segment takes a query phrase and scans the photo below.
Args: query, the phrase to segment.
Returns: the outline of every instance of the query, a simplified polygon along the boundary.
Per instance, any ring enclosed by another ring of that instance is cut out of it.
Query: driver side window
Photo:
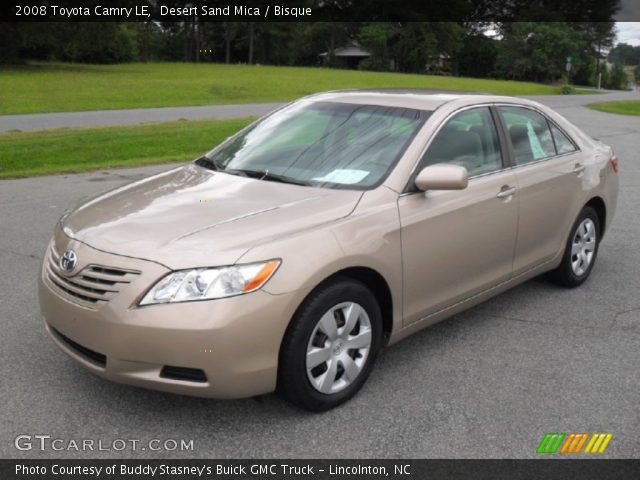
[[[502,168],[502,160],[496,128],[489,107],[479,107],[458,113],[449,120],[436,135],[420,162],[419,171],[427,166],[439,163],[448,163],[462,166],[467,169],[469,176],[479,175],[496,171]]]

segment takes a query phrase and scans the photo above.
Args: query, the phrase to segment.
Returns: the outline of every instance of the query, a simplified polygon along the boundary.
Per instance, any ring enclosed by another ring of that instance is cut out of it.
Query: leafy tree
[[[610,84],[603,54],[613,42],[613,22],[591,22],[563,23],[557,9],[546,0],[510,0],[500,18],[507,20],[516,16],[546,15],[550,22],[522,22],[497,24],[500,35],[492,40],[482,33],[497,26],[486,22],[298,22],[204,22],[195,16],[180,22],[102,23],[16,23],[0,25],[0,63],[21,61],[25,59],[62,60],[78,62],[110,63],[140,60],[242,62],[284,65],[317,65],[321,63],[320,52],[330,52],[324,65],[343,66],[330,53],[354,39],[372,53],[371,57],[360,64],[361,68],[423,73],[431,71],[477,77],[492,77],[551,82],[557,81],[565,75],[566,56],[573,57],[571,80],[578,84],[595,84],[598,69],[602,68],[604,87]],[[618,0],[574,0],[575,6],[566,0],[561,7],[578,15],[583,7],[608,12]],[[634,62],[640,48],[621,44],[611,50],[610,58],[615,62],[624,63]],[[380,0],[378,15],[386,8],[400,18],[416,11],[412,5],[397,6],[390,0]],[[358,8],[352,0],[323,0],[324,7],[340,9]],[[468,16],[484,19],[493,2],[487,0]],[[453,0],[448,8],[455,10],[468,8],[468,0]],[[163,0],[170,6],[183,5],[185,0]],[[582,18],[589,20],[588,11]],[[304,0],[311,4],[317,0]]]
[[[583,52],[577,54],[580,64],[574,75],[576,83],[590,84],[595,85],[597,81],[597,77],[600,72],[600,68],[604,57],[603,52],[607,50],[612,46],[616,36],[615,31],[615,23],[611,21],[609,22],[579,22],[571,23],[570,26],[580,33],[585,42],[585,48]],[[595,68],[593,74],[591,66],[590,58],[595,58]]]
[[[435,34],[425,23],[412,22],[404,24],[395,37],[394,41],[393,54],[395,61],[398,70],[404,72],[424,72],[430,60],[438,54],[437,47],[437,40]]]
[[[548,81],[558,81],[565,73],[566,58],[570,56],[575,57],[577,53],[584,51],[585,43],[581,35],[565,23],[559,22],[542,23],[530,22],[517,22],[502,26],[503,41],[501,41],[497,58],[497,72],[506,78],[523,80]]]
[[[371,53],[371,57],[363,61],[359,67],[369,70],[389,70],[390,66],[390,58],[389,43],[394,34],[394,29],[392,23],[382,22],[376,22],[363,25],[358,34],[360,44]]]
[[[458,74],[458,56],[463,46],[465,31],[464,23],[456,22],[435,22],[429,24],[434,31],[437,39],[437,51],[449,56],[453,70],[451,73]]]
[[[156,22],[150,21],[148,22],[141,22],[137,24],[137,31],[136,42],[139,54],[139,61],[146,62],[157,60],[160,56],[160,48],[162,40],[162,33],[160,28]]]
[[[459,74],[463,76],[484,78],[494,76],[498,51],[498,41],[488,37],[481,33],[466,36],[458,58]]]
[[[262,64],[283,65],[290,65],[291,49],[296,47],[290,42],[295,35],[294,31],[296,26],[294,22],[279,22],[277,23],[263,23],[261,26],[261,33],[260,40],[256,45],[256,61]]]
[[[332,52],[337,48],[343,45],[349,40],[356,37],[357,31],[357,25],[343,22],[316,22],[308,24],[308,28],[304,29],[304,37],[305,48],[301,53],[305,60],[304,64],[311,65],[319,63],[319,53],[328,52],[328,56],[326,62],[328,66],[336,66],[336,60]]]
[[[601,61],[599,66],[597,59],[586,56],[580,56],[578,62],[578,66],[572,69],[571,79],[574,84],[579,85],[597,86],[597,73],[598,67],[602,72],[602,69],[605,64]]]
[[[224,55],[224,62],[228,65],[231,61],[232,43],[237,35],[239,28],[239,24],[236,22],[224,22],[223,25]]]
[[[57,22],[43,23],[37,23],[23,24],[21,28],[22,36],[20,51],[23,58],[58,60],[84,63],[117,63],[135,61],[139,59],[139,27],[136,23],[94,22]]]
[[[626,72],[622,63],[614,63],[609,79],[608,88],[618,90],[623,90],[627,89],[628,85],[628,78]]]
[[[24,57],[21,54],[21,48],[23,44],[23,32],[22,25],[14,22],[0,22],[0,64],[21,63]]]
[[[440,56],[451,59],[455,58],[462,47],[464,32],[463,24],[452,22],[408,22],[398,24],[396,31],[390,42],[393,60],[399,71],[408,72],[423,72],[440,60]]]
[[[640,46],[635,46],[635,47],[625,43],[618,43],[614,48],[610,50],[608,57],[610,61],[614,62],[618,62],[627,65],[640,65]]]
[[[604,88],[609,88],[610,80],[609,81],[610,75],[609,68],[608,68],[606,63],[601,64],[601,87]]]

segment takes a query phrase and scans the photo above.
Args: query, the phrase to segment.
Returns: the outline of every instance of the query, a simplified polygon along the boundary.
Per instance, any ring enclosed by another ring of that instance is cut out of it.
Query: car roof
[[[322,101],[407,108],[432,111],[447,103],[454,103],[458,106],[492,103],[513,103],[523,105],[539,106],[536,102],[514,97],[483,94],[454,93],[430,90],[399,90],[351,90],[333,91],[315,94],[304,98],[314,101]]]

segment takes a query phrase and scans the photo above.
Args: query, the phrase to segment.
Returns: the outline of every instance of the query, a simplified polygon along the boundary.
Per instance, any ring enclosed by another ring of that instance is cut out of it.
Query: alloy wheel
[[[574,275],[581,276],[588,270],[593,258],[596,246],[596,228],[593,220],[589,218],[585,218],[579,225],[576,230],[573,238],[571,250],[571,264]]]
[[[306,360],[307,376],[312,386],[318,391],[325,394],[331,394],[339,392],[351,384],[360,375],[368,357],[372,341],[371,321],[365,309],[359,304],[352,302],[344,302],[336,305],[323,314],[313,330],[307,347]]]

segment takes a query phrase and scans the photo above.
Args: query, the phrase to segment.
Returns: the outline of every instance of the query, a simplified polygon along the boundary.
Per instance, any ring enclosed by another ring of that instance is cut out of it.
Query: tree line
[[[634,79],[637,84],[640,84],[640,46],[634,46],[624,43],[619,43],[609,52],[609,57],[611,61],[633,68]]]
[[[627,46],[613,47],[615,36],[614,22],[510,22],[498,23],[474,22],[203,22],[195,18],[188,22],[104,23],[94,22],[10,24],[0,25],[0,63],[14,63],[32,60],[49,60],[88,63],[108,63],[166,61],[240,63],[299,66],[325,65],[332,67],[346,66],[332,53],[338,47],[354,43],[371,54],[356,67],[365,70],[444,74],[474,77],[525,80],[550,83],[567,81],[580,85],[596,85],[599,77],[604,88],[627,88],[627,79],[623,65],[639,65],[640,54],[629,52]]]

